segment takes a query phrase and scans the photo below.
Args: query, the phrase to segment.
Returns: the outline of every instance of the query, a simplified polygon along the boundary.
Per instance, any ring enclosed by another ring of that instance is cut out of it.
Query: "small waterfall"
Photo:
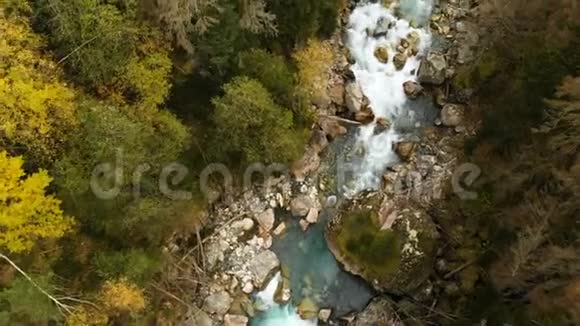
[[[353,169],[354,182],[349,183],[345,192],[348,197],[368,189],[377,189],[380,184],[382,174],[388,166],[394,164],[398,159],[392,148],[393,144],[401,138],[396,131],[397,118],[404,113],[407,98],[403,89],[403,83],[407,81],[415,81],[420,62],[419,57],[426,52],[432,41],[429,32],[425,29],[411,27],[409,21],[395,16],[393,10],[376,3],[358,7],[352,12],[347,30],[348,36],[348,41],[347,45],[356,63],[351,68],[364,93],[368,98],[372,109],[375,115],[375,121],[369,125],[360,127],[358,133],[356,147],[362,149],[363,157],[359,158]],[[397,70],[394,64],[394,57],[402,39],[407,38],[411,33],[415,33],[419,38],[418,51],[417,55],[408,57],[404,66],[401,70]],[[432,3],[427,0],[405,0],[409,20],[423,21],[431,10]],[[393,125],[388,131],[377,134],[374,132],[378,118],[387,118]],[[387,49],[389,59],[387,63],[381,63],[375,56],[375,50],[380,47]],[[380,29],[384,26],[390,27],[386,33],[372,33]]]
[[[259,309],[266,310],[266,312],[255,319],[251,321],[251,325],[268,326],[310,326],[317,325],[317,320],[305,320],[301,319],[297,312],[296,308],[288,304],[286,305],[279,305],[274,300],[275,293],[281,281],[281,277],[280,273],[277,273],[264,290],[256,294],[256,302]]]

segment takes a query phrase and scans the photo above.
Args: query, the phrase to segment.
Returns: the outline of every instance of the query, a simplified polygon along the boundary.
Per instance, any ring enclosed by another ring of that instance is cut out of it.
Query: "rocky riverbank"
[[[400,164],[389,167],[384,173],[382,190],[365,193],[341,204],[340,212],[329,222],[327,236],[329,247],[347,271],[362,277],[378,291],[425,299],[433,289],[429,279],[439,251],[437,247],[438,231],[429,214],[429,207],[446,191],[462,142],[474,131],[468,120],[467,92],[450,93],[448,81],[454,77],[459,65],[473,60],[478,37],[472,18],[475,9],[465,1],[447,1],[435,7],[429,23],[432,32],[441,46],[436,46],[424,58],[418,72],[419,83],[407,82],[402,86],[410,100],[432,97],[441,112],[432,127],[423,128],[421,136],[395,143],[395,151],[400,157]],[[342,33],[338,33],[328,42],[335,52],[335,61],[330,72],[326,100],[314,103],[319,118],[304,157],[292,166],[292,179],[282,178],[270,180],[272,186],[267,193],[258,187],[248,191],[228,205],[217,208],[210,216],[216,226],[214,234],[204,240],[205,264],[211,280],[202,286],[200,300],[196,303],[201,309],[190,316],[190,325],[245,325],[261,308],[250,295],[262,289],[281,268],[280,260],[271,249],[273,242],[288,228],[278,214],[287,211],[299,220],[303,230],[318,222],[321,209],[338,204],[336,196],[323,197],[330,189],[314,178],[322,165],[329,142],[347,134],[348,127],[367,123],[374,119],[372,109],[349,69],[352,62],[342,40]],[[395,314],[388,313],[393,305],[383,299],[376,299],[357,318],[345,318],[355,325],[386,324],[397,325]],[[349,221],[358,218],[367,221],[371,238],[376,237],[378,243],[360,244],[369,233],[358,233]],[[414,38],[411,34],[398,51],[397,60],[404,62],[407,53],[414,53]],[[277,291],[276,298],[281,303],[289,301],[291,295],[287,278]],[[329,322],[331,310],[304,308],[310,317],[318,315],[323,322]],[[379,133],[390,128],[390,120],[377,123]],[[372,250],[393,249],[385,256]],[[384,50],[374,53],[380,58],[388,58]],[[390,309],[376,308],[386,306]]]

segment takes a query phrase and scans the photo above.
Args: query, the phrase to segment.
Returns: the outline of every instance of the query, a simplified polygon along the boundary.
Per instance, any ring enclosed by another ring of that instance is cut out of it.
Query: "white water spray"
[[[274,301],[274,295],[282,279],[280,273],[277,273],[264,290],[260,292],[256,295],[256,302],[259,309],[263,310],[267,310],[265,314],[260,320],[251,322],[251,325],[270,326],[313,326],[317,325],[317,320],[303,320],[298,314],[296,308],[290,305],[280,305]]]
[[[355,181],[347,186],[345,190],[347,196],[351,196],[368,189],[377,189],[380,184],[382,175],[386,167],[397,161],[397,157],[392,148],[393,144],[401,138],[392,126],[387,132],[374,134],[377,119],[385,118],[393,122],[404,113],[407,98],[403,89],[403,83],[407,81],[416,81],[421,56],[424,55],[431,43],[431,37],[427,29],[413,28],[407,19],[395,17],[393,8],[386,8],[380,3],[364,5],[356,8],[351,14],[348,29],[348,47],[356,63],[351,68],[364,93],[368,98],[375,117],[375,122],[359,128],[356,146],[362,147],[364,156],[354,168]],[[401,70],[397,70],[394,63],[394,57],[402,39],[406,39],[414,32],[419,38],[416,55],[409,55],[404,66]],[[402,2],[408,13],[408,19],[420,23],[429,15],[432,5],[430,0],[408,0]],[[381,63],[375,56],[375,50],[380,47],[388,49],[388,63]],[[377,37],[371,33],[386,24],[391,27],[385,34]]]

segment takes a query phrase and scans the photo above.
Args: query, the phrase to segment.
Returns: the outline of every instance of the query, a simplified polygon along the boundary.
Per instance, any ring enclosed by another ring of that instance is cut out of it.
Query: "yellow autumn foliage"
[[[170,76],[172,67],[172,63],[169,54],[168,49],[164,46],[155,42],[146,42],[139,47],[140,55],[136,55],[131,58],[128,64],[124,84],[133,89],[138,95],[138,102],[135,104],[149,108],[154,108],[163,103],[166,99],[170,90]]]
[[[311,39],[307,42],[307,46],[292,54],[298,69],[297,77],[299,86],[309,94],[311,95],[326,90],[328,83],[328,76],[333,60],[333,55],[331,47],[327,44],[318,40]]]
[[[66,326],[104,326],[108,324],[109,319],[107,315],[93,307],[84,306],[80,306],[76,308],[74,312],[66,317]]]
[[[75,110],[73,90],[64,83],[61,78],[62,74],[56,63],[44,54],[42,50],[45,46],[45,41],[39,36],[35,34],[24,20],[8,19],[0,15],[0,87],[0,129],[9,146],[25,145],[35,159],[48,160],[56,155],[62,144],[73,127],[77,124]]]
[[[69,217],[65,217],[60,207],[61,202],[52,196],[46,195],[45,191],[52,179],[44,169],[34,174],[26,176],[22,168],[23,162],[22,157],[9,157],[6,152],[0,152],[0,247],[6,247],[10,252],[17,253],[29,251],[33,247],[36,240],[62,237],[73,226],[73,220]]]
[[[123,278],[118,280],[105,282],[100,293],[100,300],[105,309],[112,313],[137,313],[143,310],[146,305],[146,299],[143,291],[134,284]]]

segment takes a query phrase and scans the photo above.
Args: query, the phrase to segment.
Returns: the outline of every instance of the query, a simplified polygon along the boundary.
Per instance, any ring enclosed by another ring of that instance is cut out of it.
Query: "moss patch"
[[[498,54],[494,51],[490,50],[482,56],[475,66],[466,66],[459,70],[454,80],[455,86],[463,89],[476,87],[476,86],[489,80],[498,72],[500,65]]]
[[[369,276],[379,279],[381,279],[397,271],[400,265],[401,243],[399,238],[396,234],[389,230],[381,231],[378,226],[376,213],[368,211],[353,211],[345,214],[343,218],[343,226],[337,234],[337,242],[342,252],[356,263],[357,265],[364,266]]]

